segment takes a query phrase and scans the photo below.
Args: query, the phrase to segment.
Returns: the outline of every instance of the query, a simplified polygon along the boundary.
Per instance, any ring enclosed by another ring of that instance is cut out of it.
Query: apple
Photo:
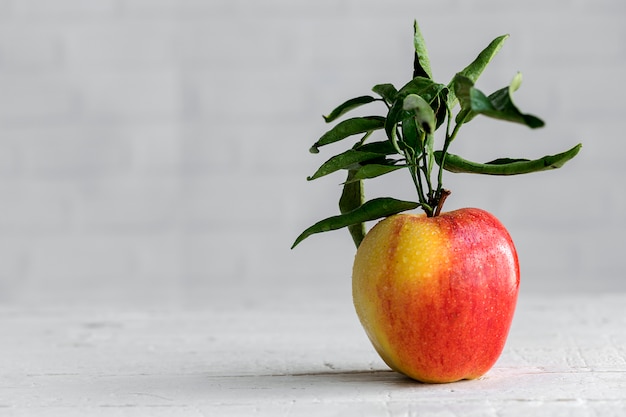
[[[371,342],[383,360],[393,369],[419,381],[434,383],[440,383],[477,378],[485,374],[494,364],[502,352],[512,320],[517,300],[520,276],[517,253],[509,233],[493,215],[481,209],[465,208],[430,217],[423,215],[404,213],[391,216],[379,222],[368,232],[357,251],[353,268],[353,301],[358,316]]]
[[[339,200],[339,214],[322,219],[304,230],[294,241],[292,248],[311,235],[347,228],[357,249],[353,267],[353,301],[358,316],[370,340],[384,361],[393,369],[419,381],[440,383],[479,378],[492,367],[502,352],[514,314],[520,281],[518,257],[509,233],[493,215],[481,209],[466,208],[445,212],[442,205],[451,192],[443,186],[443,172],[506,176],[534,173],[560,168],[577,155],[581,148],[580,143],[565,151],[534,159],[501,157],[482,163],[448,152],[464,126],[479,116],[522,125],[535,130],[545,124],[539,117],[521,111],[514,103],[512,95],[522,85],[521,73],[517,73],[509,84],[489,94],[478,89],[476,83],[483,71],[502,46],[508,35],[497,36],[466,66],[445,83],[435,81],[424,39],[415,20],[413,29],[414,61],[412,78],[398,89],[391,83],[376,84],[370,93],[347,99],[323,118],[328,123],[341,120],[321,136],[308,151],[317,154],[322,147],[351,139],[349,147],[327,159],[307,180],[311,181],[341,171],[348,171]],[[407,201],[384,196],[366,200],[364,183],[398,170],[408,171],[416,192],[414,199]],[[382,104],[383,113],[344,118],[344,114],[371,104]],[[367,233],[365,222],[380,221]],[[418,208],[424,210],[422,216],[411,213]]]

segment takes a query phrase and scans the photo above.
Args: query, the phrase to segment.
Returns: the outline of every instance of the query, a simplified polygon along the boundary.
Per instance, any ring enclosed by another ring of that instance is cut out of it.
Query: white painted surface
[[[30,311],[3,309],[0,313],[1,344],[0,367],[0,416],[397,416],[623,416],[626,411],[626,295],[582,297],[532,297],[521,300],[506,348],[496,367],[480,380],[440,385],[419,384],[388,370],[372,349],[346,300],[328,300],[311,304],[293,302],[262,306],[253,309],[148,311],[48,310]]]

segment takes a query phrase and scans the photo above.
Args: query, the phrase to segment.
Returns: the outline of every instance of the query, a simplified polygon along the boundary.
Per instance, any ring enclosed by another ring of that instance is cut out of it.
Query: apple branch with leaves
[[[377,96],[365,95],[346,100],[323,119],[328,123],[335,121],[350,111],[373,102],[383,102],[388,110],[386,116],[375,115],[349,118],[341,121],[319,138],[309,150],[317,154],[321,147],[355,136],[359,139],[351,148],[328,159],[308,180],[313,180],[341,170],[348,171],[339,202],[340,214],[319,221],[302,232],[295,241],[292,248],[311,235],[347,227],[357,248],[366,234],[365,222],[380,219],[405,211],[420,208],[430,217],[439,215],[449,191],[442,186],[443,171],[495,175],[516,175],[558,168],[577,155],[582,145],[578,144],[567,151],[533,160],[501,158],[485,163],[476,163],[448,152],[449,147],[455,139],[462,126],[479,115],[524,125],[534,129],[544,126],[544,122],[536,116],[522,113],[513,103],[512,94],[520,87],[522,79],[521,73],[517,73],[509,85],[487,95],[476,88],[475,84],[483,71],[502,46],[508,35],[498,36],[466,67],[455,75],[448,84],[440,84],[433,80],[428,51],[416,20],[414,26],[414,45],[415,53],[413,79],[398,90],[391,84],[378,84],[371,89]],[[366,202],[363,185],[363,180],[375,178],[403,168],[408,169],[417,193],[417,201],[405,201],[387,197],[375,198]],[[441,127],[444,131],[441,149],[435,150],[435,134]],[[376,131],[384,131],[385,139],[378,141],[369,140]]]

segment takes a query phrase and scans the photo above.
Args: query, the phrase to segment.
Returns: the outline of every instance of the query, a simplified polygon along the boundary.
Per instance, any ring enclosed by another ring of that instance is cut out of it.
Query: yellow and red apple
[[[345,118],[321,136],[309,150],[318,154],[319,148],[356,136],[357,140],[350,148],[327,159],[308,180],[313,180],[341,170],[348,171],[339,202],[340,214],[320,220],[299,235],[292,247],[311,235],[347,227],[357,249],[353,270],[353,300],[359,318],[376,350],[391,368],[417,380],[438,383],[479,378],[493,366],[502,352],[512,321],[518,294],[520,275],[517,253],[509,233],[495,217],[484,210],[468,208],[442,213],[444,201],[450,193],[443,185],[443,172],[509,176],[560,168],[579,153],[580,143],[564,152],[535,159],[502,157],[483,163],[471,161],[447,151],[462,127],[479,115],[526,126],[532,129],[545,125],[539,117],[519,111],[511,96],[521,85],[521,73],[517,73],[509,85],[490,94],[482,93],[475,85],[480,75],[508,37],[503,35],[496,38],[446,84],[434,81],[425,41],[415,20],[413,33],[414,55],[413,78],[398,89],[391,83],[376,84],[371,90],[377,96],[363,95],[346,100],[324,117],[329,124],[348,112],[374,102],[383,102],[387,110],[383,115]],[[408,170],[416,190],[416,201],[404,201],[385,196],[366,201],[363,183],[403,168]],[[368,141],[378,131],[384,131],[386,138],[381,141]],[[366,234],[365,222],[383,219]],[[423,209],[424,215],[406,213],[417,208]],[[438,139],[436,132],[442,126],[443,132]],[[438,140],[442,147],[436,150]]]
[[[394,215],[381,221],[370,230],[357,250],[353,270],[353,299],[358,316],[368,336],[379,355],[392,369],[423,382],[440,383],[480,377],[492,367],[502,352],[512,320],[517,300],[520,274],[517,254],[509,233],[493,215],[481,209],[465,208],[430,217],[405,213]]]

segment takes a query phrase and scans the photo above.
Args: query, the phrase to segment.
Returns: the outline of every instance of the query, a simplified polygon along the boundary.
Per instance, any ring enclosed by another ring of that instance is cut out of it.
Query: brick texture
[[[478,84],[486,92],[504,86],[518,70],[524,73],[524,84],[515,97],[521,108],[541,116],[548,124],[538,132],[482,118],[468,127],[450,151],[485,161],[501,156],[536,157],[584,142],[582,154],[562,170],[516,178],[488,178],[447,174],[447,186],[454,191],[446,207],[481,206],[502,219],[518,245],[525,292],[615,291],[625,289],[623,246],[626,205],[622,102],[626,89],[623,76],[626,72],[626,3],[620,0],[513,1],[447,0],[438,2],[329,0],[310,2],[286,0],[255,1],[141,0],[76,1],[0,0],[0,303],[37,303],[203,305],[233,297],[233,303],[254,299],[256,293],[281,295],[280,288],[311,288],[315,294],[347,290],[354,249],[345,231],[307,239],[295,252],[288,249],[297,234],[316,220],[335,214],[341,174],[311,182],[305,180],[330,154],[311,155],[306,150],[327,128],[320,117],[344,99],[365,93],[379,82],[404,83],[412,72],[412,18],[417,18],[428,43],[436,79],[445,83],[494,37],[507,32],[512,36]],[[411,184],[404,174],[371,182],[368,194],[413,198]]]

